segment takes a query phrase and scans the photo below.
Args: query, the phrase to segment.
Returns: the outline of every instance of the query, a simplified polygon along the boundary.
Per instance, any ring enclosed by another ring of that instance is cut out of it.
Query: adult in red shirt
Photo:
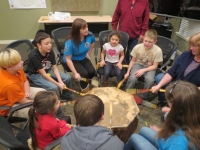
[[[129,34],[129,37],[128,48],[126,52],[125,58],[128,64],[130,60],[130,53],[135,45],[139,42],[142,42],[144,35],[144,33],[148,30],[149,14],[149,1],[147,0],[118,0],[118,1],[112,20],[111,25],[112,23],[112,28],[113,30],[117,30],[125,32]],[[118,25],[118,29],[117,27]]]

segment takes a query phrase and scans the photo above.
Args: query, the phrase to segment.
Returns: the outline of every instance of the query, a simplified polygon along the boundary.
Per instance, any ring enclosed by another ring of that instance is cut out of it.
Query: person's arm
[[[54,121],[54,119],[52,120],[50,120],[52,125],[52,129],[50,131],[51,135],[56,139],[57,139],[62,136],[66,134],[70,129],[70,128],[65,121],[65,124],[64,121],[62,120],[57,120],[56,117]],[[65,125],[66,126],[61,125],[64,123]]]
[[[106,51],[103,49],[102,48],[101,54],[101,58],[100,67],[103,67],[105,64],[105,57]]]
[[[152,87],[152,93],[155,93],[156,92],[162,87],[168,83],[172,80],[172,78],[167,72],[162,79],[158,84],[158,85]]]
[[[52,70],[53,68],[54,74],[55,74],[57,79],[60,84],[63,84],[63,88],[65,85],[62,80],[58,69],[57,65],[52,65]]]
[[[90,46],[90,50],[89,48],[88,54],[91,55],[92,50],[94,49],[95,43],[96,42],[92,43]]]
[[[30,85],[28,80],[26,80],[24,84],[24,86],[25,96],[28,98],[32,97],[31,96],[30,89]]]
[[[136,60],[135,56],[134,58],[133,56],[129,64],[127,72],[124,76],[125,79],[127,79],[130,73],[131,69],[134,64]]]
[[[118,68],[121,69],[122,69],[122,62],[124,59],[124,51],[121,51],[120,53],[120,57],[119,61],[116,66],[120,67]]]
[[[120,9],[121,5],[121,0],[119,0],[117,4],[116,8],[113,15],[111,23],[112,27],[113,30],[117,30],[117,26],[119,22],[119,19],[121,15],[121,7]]]
[[[157,68],[159,63],[158,62],[154,62],[153,65],[149,66],[149,67],[138,70],[135,74],[135,76],[139,78],[140,77],[146,72],[154,70],[158,69]]]
[[[42,76],[42,77],[48,81],[49,81],[55,84],[56,85],[61,89],[63,89],[63,84],[60,83],[56,81],[51,77],[48,75],[44,69],[40,69],[38,70],[39,72]]]
[[[70,55],[71,56],[66,56],[66,61],[67,65],[74,75],[75,79],[76,79],[80,80],[81,78],[80,74],[77,72],[72,61],[72,56]]]

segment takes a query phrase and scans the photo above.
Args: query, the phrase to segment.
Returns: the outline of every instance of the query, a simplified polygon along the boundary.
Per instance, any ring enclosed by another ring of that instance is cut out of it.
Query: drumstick
[[[138,94],[143,93],[150,92],[153,90],[151,89],[138,89],[134,88],[136,89],[127,89],[126,92],[132,94]],[[159,92],[165,92],[165,90],[163,89],[159,89]]]
[[[148,122],[147,122],[139,115],[137,115],[137,119],[141,122],[146,126],[149,127]]]
[[[64,87],[65,90],[68,90],[75,93],[80,95],[83,96],[86,94],[79,92],[78,92],[74,90],[67,87]]]
[[[158,106],[150,102],[143,100],[142,105],[152,108],[156,109],[160,108]]]
[[[77,101],[75,100],[71,101],[70,101],[58,104],[61,106],[73,104]]]
[[[119,89],[123,83],[126,79],[124,78],[123,80],[118,83],[117,88]]]
[[[110,130],[112,126],[112,102],[110,102]]]
[[[100,65],[100,64],[99,62],[96,66],[96,69],[98,69]],[[128,68],[128,65],[122,65],[122,67],[127,68]],[[105,65],[106,65],[106,64],[105,63]]]

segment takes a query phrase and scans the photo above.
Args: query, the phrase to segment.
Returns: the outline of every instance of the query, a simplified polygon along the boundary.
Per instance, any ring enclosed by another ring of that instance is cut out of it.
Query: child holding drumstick
[[[112,31],[109,35],[109,42],[104,44],[101,53],[101,58],[100,67],[103,67],[104,65],[103,83],[102,84],[103,86],[107,86],[108,84],[107,80],[108,80],[110,73],[112,69],[113,68],[114,68],[117,79],[117,82],[119,82],[122,80],[123,76],[121,71],[122,69],[122,62],[124,58],[124,49],[122,45],[120,44],[119,43],[121,38],[121,34],[117,31]]]

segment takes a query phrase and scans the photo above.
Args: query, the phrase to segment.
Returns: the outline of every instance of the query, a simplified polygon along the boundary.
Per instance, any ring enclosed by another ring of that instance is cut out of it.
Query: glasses
[[[170,91],[169,92],[171,95],[175,87],[179,81],[181,79],[178,79],[174,84]]]

